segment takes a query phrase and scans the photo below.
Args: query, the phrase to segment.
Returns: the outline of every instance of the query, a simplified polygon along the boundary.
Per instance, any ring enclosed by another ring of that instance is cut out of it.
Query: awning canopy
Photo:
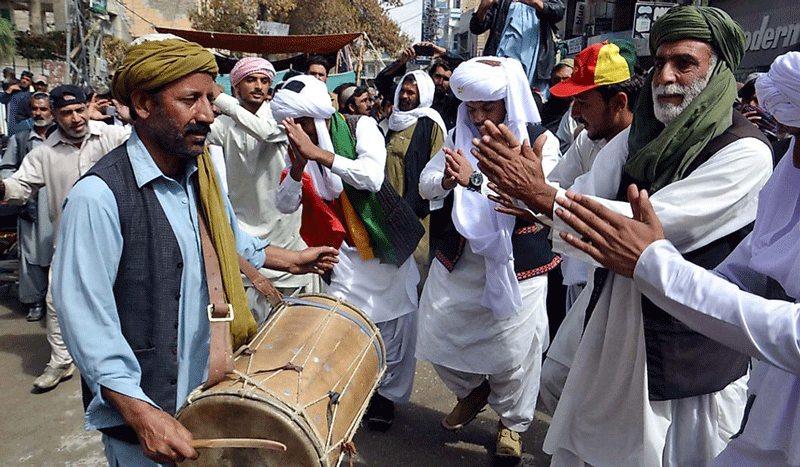
[[[301,35],[279,36],[225,33],[177,29],[158,27],[155,29],[160,33],[170,33],[209,48],[225,49],[233,51],[260,54],[287,54],[291,53],[326,54],[336,52],[359,37],[362,33],[354,33],[323,35]]]

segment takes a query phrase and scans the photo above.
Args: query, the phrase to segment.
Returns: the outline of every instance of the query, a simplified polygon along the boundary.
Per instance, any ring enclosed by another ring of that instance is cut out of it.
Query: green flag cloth
[[[393,245],[390,240],[385,218],[375,193],[355,188],[343,181],[343,186],[349,200],[362,221],[370,238],[370,244],[376,257],[383,263],[397,264]],[[355,160],[357,157],[355,140],[345,119],[340,113],[335,112],[331,119],[331,137],[335,153],[348,159]]]

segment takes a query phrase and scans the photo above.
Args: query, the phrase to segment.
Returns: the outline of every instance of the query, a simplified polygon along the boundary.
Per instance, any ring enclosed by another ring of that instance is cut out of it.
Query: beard
[[[165,131],[161,128],[155,132],[156,139],[167,153],[175,154],[181,160],[190,160],[195,158],[201,154],[203,150],[203,146],[198,148],[186,141],[189,136],[201,136],[205,137],[210,131],[210,125],[206,123],[202,122],[201,123],[189,124],[181,131]]]
[[[83,130],[78,131],[68,126],[66,127],[60,127],[64,134],[71,138],[75,140],[80,140],[89,133],[89,126],[88,120],[84,126]]]
[[[417,107],[416,103],[412,101],[408,100],[400,99],[398,103],[398,110],[403,111],[408,111],[412,110]]]
[[[653,108],[656,119],[665,125],[667,125],[680,115],[706,87],[716,66],[717,62],[716,56],[712,54],[707,73],[703,76],[699,77],[687,85],[683,85],[675,83],[666,85],[655,86],[651,82],[651,87],[653,98]],[[658,101],[658,97],[662,95],[682,95],[684,100],[679,104],[674,104],[670,103],[662,104]]]
[[[34,127],[42,128],[43,127],[47,127],[51,125],[53,121],[53,118],[38,118],[34,117],[33,119],[33,123]]]

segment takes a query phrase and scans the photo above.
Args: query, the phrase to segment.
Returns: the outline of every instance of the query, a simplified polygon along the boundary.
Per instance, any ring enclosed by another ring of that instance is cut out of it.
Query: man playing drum
[[[239,228],[229,201],[220,195],[218,181],[204,144],[214,118],[212,104],[218,92],[213,80],[218,70],[213,55],[201,46],[169,35],[152,35],[137,40],[128,51],[112,82],[114,97],[130,106],[135,124],[130,139],[98,162],[74,187],[67,199],[59,231],[61,242],[53,263],[53,296],[60,315],[64,339],[85,380],[86,426],[102,430],[107,459],[112,466],[151,466],[199,457],[191,445],[192,435],[172,417],[189,392],[205,380],[209,351],[208,289],[201,254],[200,226],[205,218],[220,265],[225,300],[235,311],[232,326],[235,342],[240,343],[255,330],[238,269],[237,252],[253,264],[298,273],[323,272],[332,268],[338,251],[329,247],[310,248],[299,252],[283,250],[251,236]]]

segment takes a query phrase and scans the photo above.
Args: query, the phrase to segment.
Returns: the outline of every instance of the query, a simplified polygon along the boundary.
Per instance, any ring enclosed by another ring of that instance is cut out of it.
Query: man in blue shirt
[[[220,195],[217,181],[204,144],[214,118],[212,103],[218,91],[213,79],[218,69],[210,51],[174,36],[154,35],[133,42],[113,80],[114,96],[131,107],[135,128],[129,140],[103,158],[76,184],[68,196],[59,230],[60,242],[54,258],[53,291],[62,322],[64,338],[85,381],[86,427],[101,430],[110,466],[149,466],[174,463],[199,456],[191,446],[192,435],[172,416],[191,391],[206,379],[209,348],[208,291],[202,258],[200,226],[204,218],[219,260],[226,303],[247,303],[237,267],[230,271],[230,261],[236,264],[234,249],[254,266],[279,269],[295,273],[321,273],[332,268],[338,252],[330,247],[311,248],[298,252],[280,249],[240,231],[229,201]]]

